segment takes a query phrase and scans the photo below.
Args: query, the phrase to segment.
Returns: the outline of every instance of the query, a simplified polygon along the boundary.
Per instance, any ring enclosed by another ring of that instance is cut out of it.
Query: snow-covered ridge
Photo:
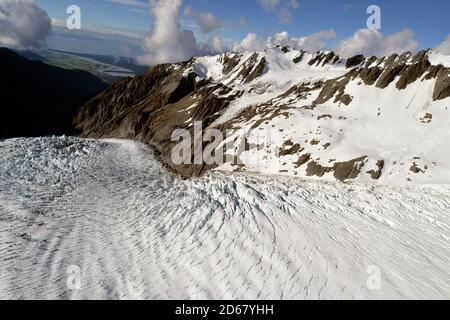
[[[259,52],[227,53],[212,56],[196,57],[192,59],[192,67],[186,71],[194,71],[200,78],[212,78],[213,80],[220,81],[230,74],[235,74],[247,63],[252,56],[257,55],[255,66],[264,58],[267,67],[266,72],[284,74],[289,73],[291,79],[296,79],[295,74],[299,75],[297,71],[328,71],[348,69],[352,67],[372,67],[374,66],[387,67],[389,63],[396,62],[402,62],[406,64],[411,64],[417,62],[417,57],[423,52],[430,63],[435,66],[442,65],[448,69],[450,66],[450,55],[445,55],[430,49],[416,53],[406,52],[402,54],[396,54],[389,57],[363,57],[359,63],[349,66],[346,64],[352,59],[343,59],[333,52],[325,50],[311,53],[301,50],[296,50],[289,47],[276,47]],[[237,62],[232,71],[224,73],[224,62],[228,59],[236,59]]]
[[[144,75],[109,91],[86,106],[79,118],[79,127],[86,137],[109,137],[132,138],[156,147],[162,155],[162,160],[177,172],[187,176],[202,174],[207,170],[242,171],[273,175],[284,175],[303,178],[395,184],[450,184],[450,158],[447,153],[450,148],[450,85],[448,57],[431,50],[380,57],[355,56],[349,59],[342,59],[332,52],[325,51],[310,53],[285,47],[276,47],[262,52],[228,53],[215,56],[197,57],[180,64],[157,66]],[[203,129],[237,130],[231,138],[219,147],[235,160],[219,163],[215,166],[181,166],[171,163],[171,131],[181,128],[193,130],[195,122],[203,122]],[[112,108],[115,114],[106,118]]]

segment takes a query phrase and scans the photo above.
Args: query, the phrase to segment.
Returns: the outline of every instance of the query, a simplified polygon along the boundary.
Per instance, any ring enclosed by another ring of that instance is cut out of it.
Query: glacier
[[[66,137],[49,137],[30,139],[20,138],[0,141],[0,299],[356,299],[450,299],[450,185],[412,185],[402,186],[362,183],[342,183],[213,171],[202,177],[184,180],[168,172],[146,145],[126,140],[90,140]],[[71,265],[80,269],[80,288],[74,289],[68,286]]]

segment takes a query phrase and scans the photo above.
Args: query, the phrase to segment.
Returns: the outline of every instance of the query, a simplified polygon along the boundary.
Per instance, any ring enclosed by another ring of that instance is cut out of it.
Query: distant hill
[[[91,73],[110,85],[114,84],[120,80],[127,77],[132,77],[144,73],[149,67],[138,65],[134,58],[108,55],[102,55],[82,53],[71,52],[49,49],[44,49],[42,50],[31,50],[23,51],[17,50],[14,52],[27,59],[35,61],[41,61],[54,66],[66,69],[74,69],[83,70]]]
[[[138,65],[134,58],[117,56],[107,55],[88,54],[82,53],[69,52],[57,50],[53,50],[51,51],[63,54],[68,54],[76,56],[83,58],[91,59],[102,63],[111,65],[127,69],[136,73],[137,74],[142,74],[149,68],[145,66]]]
[[[72,134],[72,120],[82,105],[103,91],[108,87],[106,83],[86,71],[64,69],[49,65],[39,61],[31,61],[6,48],[0,48],[0,138]]]

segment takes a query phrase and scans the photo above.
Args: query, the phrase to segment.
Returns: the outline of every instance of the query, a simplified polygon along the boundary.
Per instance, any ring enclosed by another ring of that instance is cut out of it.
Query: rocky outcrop
[[[437,73],[437,82],[434,91],[433,96],[433,100],[441,100],[450,97],[450,69],[448,68],[443,68],[441,65],[440,68],[438,72]]]
[[[308,176],[314,176],[323,177],[327,173],[333,172],[335,179],[342,181],[351,180],[356,178],[360,173],[362,168],[364,167],[367,156],[365,156],[344,162],[340,162],[336,163],[331,167],[323,166],[315,161],[310,161],[306,171]]]
[[[318,52],[313,59],[312,59],[307,63],[311,66],[324,66],[327,64],[334,64],[341,60],[341,58],[333,52]]]
[[[414,55],[407,52],[399,56],[395,54],[387,58],[381,58],[379,59],[375,57],[365,58],[361,55],[348,59],[346,65],[347,68],[355,67],[345,75],[335,79],[328,80],[325,84],[314,104],[323,104],[334,98],[334,102],[341,102],[347,105],[352,101],[351,97],[345,93],[346,87],[350,81],[360,79],[362,83],[382,89],[386,88],[395,81],[395,85],[398,90],[406,89],[409,85],[419,80],[437,79],[433,96],[433,101],[445,99],[450,96],[450,84],[449,75],[450,69],[440,65],[436,66],[432,65],[428,59],[429,50],[425,51],[421,51]],[[309,63],[317,63],[315,58]]]
[[[345,89],[348,84],[354,75],[358,71],[354,70],[356,71],[351,71],[344,76],[326,81],[322,89],[317,98],[313,103],[314,105],[323,104],[325,103],[334,97],[334,102],[341,102],[347,105],[351,102],[351,97],[345,93]]]
[[[162,161],[171,169],[184,176],[192,176],[199,175],[207,168],[204,164],[194,165],[180,165],[172,163],[171,152],[175,144],[172,140],[172,133],[177,129],[186,129],[193,133],[192,122],[199,121],[206,127],[218,118],[220,114],[236,96],[220,97],[230,92],[229,88],[221,84],[212,84],[205,81],[197,80],[195,74],[182,75],[185,68],[177,69],[170,65],[160,65],[151,69],[144,75],[121,81],[84,106],[75,120],[76,129],[82,137],[101,138],[115,138],[134,139],[152,146],[156,149]],[[199,154],[192,153],[192,160]],[[183,67],[187,67],[189,63],[185,63]]]
[[[371,177],[374,180],[379,180],[382,175],[383,170],[385,165],[385,161],[384,160],[380,160],[376,163],[377,169],[378,170],[371,170],[367,172]]]
[[[240,80],[241,82],[245,84],[250,82],[254,80],[258,77],[261,76],[264,70],[266,65],[266,61],[264,57],[259,60],[258,61],[259,57],[257,53],[254,53],[251,57],[247,59],[241,68],[236,78],[236,80]]]
[[[364,62],[365,58],[363,55],[358,55],[348,59],[346,63],[346,68],[350,68],[358,66],[362,63]]]

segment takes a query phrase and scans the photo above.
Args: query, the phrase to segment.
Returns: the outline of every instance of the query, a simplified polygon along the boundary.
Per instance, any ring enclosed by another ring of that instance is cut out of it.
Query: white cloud
[[[277,45],[284,46],[289,46],[295,49],[308,51],[312,52],[326,48],[326,41],[336,37],[334,30],[325,30],[306,36],[298,38],[289,36],[288,32],[280,32],[264,40],[257,37],[257,35],[253,33],[248,34],[246,38],[239,43],[235,43],[234,50],[237,51],[260,51]]]
[[[413,51],[417,49],[418,43],[414,39],[414,32],[408,29],[403,30],[392,34],[388,36],[383,36],[383,34],[377,30],[361,29],[355,33],[352,37],[343,40],[339,42],[336,48],[336,52],[343,57],[348,58],[360,54],[367,56],[373,55],[380,56],[389,55],[395,53],[402,53],[406,51]]]
[[[0,45],[20,49],[27,49],[39,47],[45,44],[51,30],[51,21],[46,12],[38,7],[30,0],[0,0]]]
[[[351,3],[346,3],[345,5],[344,3],[343,10],[344,12],[348,12],[352,10],[353,8],[353,4]]]
[[[268,11],[271,10],[275,9],[280,3],[280,0],[258,0],[258,1],[263,8],[263,9]]]
[[[320,50],[324,50],[326,47],[326,41],[332,39],[336,38],[336,34],[334,30],[325,30],[323,31],[317,32],[307,36],[298,38],[294,38],[295,42],[292,46],[309,52],[314,52]]]
[[[292,18],[292,11],[297,10],[300,6],[299,0],[258,0],[259,3],[264,10],[268,12],[274,12],[278,18],[279,21],[286,24],[290,22]]]
[[[144,9],[148,8],[148,4],[146,2],[135,0],[105,0],[108,2],[114,3],[127,6]]]
[[[444,54],[450,54],[450,35],[448,35],[446,39],[439,45],[435,49]]]
[[[224,45],[219,37],[211,37],[207,43],[197,43],[194,33],[189,30],[183,30],[180,25],[179,20],[180,9],[182,4],[182,0],[149,0],[151,14],[153,18],[153,31],[143,39],[143,48],[146,53],[138,58],[139,63],[145,65],[154,65],[164,63],[173,63],[187,60],[196,55],[213,54],[225,51]]]
[[[240,17],[239,22],[239,26],[242,28],[246,27],[247,23],[246,19],[244,17]]]
[[[191,6],[187,6],[185,10],[185,15],[193,18],[196,22],[200,28],[203,33],[207,34],[218,30],[222,28],[231,26],[231,23],[227,21],[223,21],[217,18],[213,13],[209,12],[198,12],[193,10]]]
[[[266,46],[264,41],[263,40],[258,38],[258,36],[254,33],[249,33],[240,43],[236,43],[234,46],[234,51],[242,52],[245,51],[260,51],[264,50]]]
[[[182,0],[149,0],[151,14],[154,20],[152,32],[144,38],[143,46],[146,54],[137,59],[142,64],[154,65],[163,63],[174,62],[178,62],[192,57],[196,52],[196,41],[193,32],[181,29],[178,18],[180,8],[182,4]]]
[[[293,9],[298,9],[300,6],[300,4],[298,0],[289,0],[289,6]]]
[[[222,40],[219,36],[212,36],[209,40],[205,49],[205,51],[209,51],[213,53],[219,53],[223,52],[227,50]]]

